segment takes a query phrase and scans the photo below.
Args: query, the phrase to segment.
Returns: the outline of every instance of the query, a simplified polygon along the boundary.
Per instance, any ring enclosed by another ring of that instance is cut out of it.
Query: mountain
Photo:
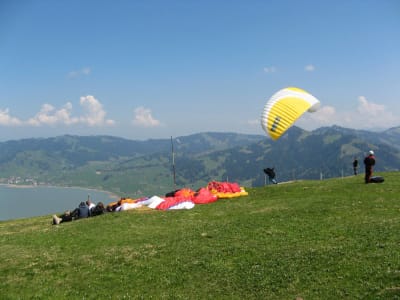
[[[119,193],[125,193],[133,190],[137,192],[154,190],[154,176],[161,172],[158,191],[170,186],[171,170],[171,139],[154,139],[143,141],[135,141],[109,136],[74,136],[66,135],[52,138],[15,140],[0,143],[0,174],[1,182],[6,183],[29,184],[33,183],[91,187],[103,189],[110,189]],[[234,133],[200,133],[192,135],[173,139],[174,150],[178,153],[184,153],[184,157],[193,157],[219,150],[220,151],[233,147],[241,147],[260,140],[264,136],[238,134]]]
[[[352,136],[357,137],[363,140],[368,141],[374,144],[387,144],[400,149],[400,127],[395,127],[381,132],[377,132],[362,130],[350,129],[337,126],[330,127],[323,127],[318,129],[313,132],[315,133],[320,132],[321,134],[328,133],[332,133],[334,132]]]
[[[224,153],[229,153],[225,162],[226,169],[230,171],[229,177],[235,180],[243,180],[243,175],[247,174],[246,179],[252,178],[251,182],[252,186],[262,185],[265,181],[264,174],[260,171],[265,167],[275,167],[278,179],[284,181],[299,179],[315,179],[336,177],[352,175],[352,163],[355,157],[360,161],[360,172],[363,172],[363,165],[362,161],[368,150],[373,149],[377,155],[377,164],[375,170],[379,171],[400,170],[400,151],[398,147],[388,142],[389,138],[396,139],[395,131],[390,131],[390,136],[385,138],[386,133],[375,133],[371,132],[369,137],[365,132],[360,132],[334,126],[336,127],[322,128],[309,132],[293,126],[282,138],[276,141],[264,140],[239,149],[235,148]],[[241,161],[240,167],[235,161]],[[399,133],[396,140],[400,140]]]
[[[208,132],[168,139],[157,139],[142,141],[136,141],[110,136],[72,136],[68,135],[44,139],[28,139],[4,142],[0,143],[0,178],[3,183],[46,184],[69,186],[81,186],[108,190],[123,196],[135,197],[156,194],[163,194],[173,189],[185,186],[196,189],[212,180],[237,182],[245,186],[260,186],[265,184],[265,176],[262,170],[266,167],[275,167],[278,180],[283,181],[298,179],[317,179],[352,175],[352,162],[355,157],[360,161],[360,172],[362,172],[362,159],[369,149],[376,151],[377,159],[376,171],[400,170],[400,127],[394,128],[381,132],[373,132],[332,126],[320,128],[310,132],[293,126],[280,140],[274,141],[263,135],[254,135]],[[174,165],[176,172],[175,185],[172,174],[172,147],[174,151]]]

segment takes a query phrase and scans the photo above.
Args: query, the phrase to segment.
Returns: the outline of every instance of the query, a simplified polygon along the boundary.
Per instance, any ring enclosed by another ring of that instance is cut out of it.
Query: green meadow
[[[50,216],[0,222],[0,283],[1,299],[400,299],[400,172],[378,173],[386,178],[383,184],[364,184],[362,176],[339,178],[320,181],[304,181],[247,189],[249,196],[223,200],[208,205],[197,205],[191,210],[169,211],[139,210],[108,214],[53,226]]]

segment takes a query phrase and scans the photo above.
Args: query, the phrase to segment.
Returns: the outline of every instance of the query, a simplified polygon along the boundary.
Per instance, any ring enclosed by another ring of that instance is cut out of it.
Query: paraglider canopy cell
[[[261,118],[261,125],[265,132],[270,135],[273,140],[276,140],[282,136],[294,123],[299,117],[307,111],[312,112],[316,111],[319,107],[320,103],[319,100],[307,92],[299,88],[293,87],[289,87],[280,90],[272,96],[266,104],[265,104]]]

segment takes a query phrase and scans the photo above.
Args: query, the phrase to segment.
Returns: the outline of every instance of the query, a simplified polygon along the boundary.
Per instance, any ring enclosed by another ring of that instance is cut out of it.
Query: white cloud
[[[152,114],[150,109],[145,108],[141,106],[142,107],[137,107],[134,111],[134,115],[133,124],[138,126],[147,127],[155,127],[161,125],[160,121],[153,118]]]
[[[373,116],[377,116],[385,113],[385,106],[383,105],[373,103],[368,101],[365,96],[359,96],[358,100],[359,102],[358,111],[360,114]]]
[[[315,66],[311,64],[307,65],[304,67],[304,69],[306,72],[311,72],[315,71]]]
[[[80,103],[82,107],[86,110],[86,114],[78,119],[81,121],[79,122],[87,124],[90,126],[113,125],[115,124],[115,121],[110,119],[105,119],[106,113],[103,109],[102,104],[96,99],[93,96],[90,95],[83,97],[80,98]]]
[[[61,109],[57,110],[50,104],[44,104],[41,109],[34,117],[29,119],[26,123],[33,126],[50,125],[62,124],[69,125],[79,123],[79,119],[71,117],[72,108],[72,104],[68,101]]]
[[[278,71],[277,67],[273,66],[266,66],[268,67],[264,67],[263,70],[266,73],[274,73]],[[316,69],[314,65],[313,64],[309,64],[305,66],[304,67],[304,71],[307,72],[314,72]]]
[[[87,67],[82,68],[82,69],[69,72],[67,76],[70,80],[71,79],[77,78],[81,76],[86,76],[90,75],[91,72],[91,68]]]
[[[277,68],[273,66],[269,66],[271,67],[264,67],[264,69],[263,69],[265,73],[273,73],[277,71]]]
[[[0,108],[0,125],[3,126],[17,126],[22,125],[22,121],[17,118],[10,116],[9,111],[9,109],[1,110]]]
[[[83,67],[85,68],[81,69],[81,73],[84,75],[89,75],[91,72],[91,68],[87,67]]]
[[[400,122],[400,117],[395,115],[383,105],[374,103],[367,100],[365,96],[358,96],[358,107],[357,109],[358,115],[356,119],[359,123],[359,127],[363,126],[365,127],[372,128],[376,127],[385,128],[394,126],[398,126]]]
[[[389,128],[395,126],[399,126],[400,122],[400,117],[396,116],[383,105],[374,103],[367,100],[366,96],[360,96],[358,99],[358,105],[355,109],[351,110],[340,111],[330,106],[322,106],[316,113],[307,113],[302,116],[296,124],[301,127],[308,129],[314,129],[323,126],[337,125],[350,128],[361,129],[376,129]]]
[[[333,122],[335,121],[336,114],[336,110],[334,107],[330,106],[322,106],[320,109],[315,112],[310,114],[311,119],[317,122],[321,125],[328,125]]]
[[[42,105],[40,111],[26,121],[10,116],[8,109],[4,110],[0,110],[0,126],[45,126],[65,125],[84,124],[91,126],[110,126],[115,124],[115,121],[110,119],[106,119],[106,112],[100,102],[92,96],[88,95],[80,98],[80,104],[84,111],[84,115],[79,117],[75,116],[72,116],[72,103],[68,102],[62,107],[60,109],[56,109],[53,105],[47,103]]]
[[[252,126],[256,125],[260,125],[260,121],[261,123],[260,119],[252,119],[254,120],[249,120],[248,119],[247,124]]]

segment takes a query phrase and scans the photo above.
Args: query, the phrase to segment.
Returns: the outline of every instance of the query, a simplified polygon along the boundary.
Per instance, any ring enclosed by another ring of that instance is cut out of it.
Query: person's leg
[[[62,218],[58,217],[57,215],[53,215],[53,225],[58,225],[62,222]]]
[[[369,183],[370,182],[370,178],[372,173],[370,169],[366,169],[365,174],[365,183]]]
[[[72,214],[65,214],[60,218],[62,218],[62,222],[69,222],[73,220],[72,216],[70,215]]]

